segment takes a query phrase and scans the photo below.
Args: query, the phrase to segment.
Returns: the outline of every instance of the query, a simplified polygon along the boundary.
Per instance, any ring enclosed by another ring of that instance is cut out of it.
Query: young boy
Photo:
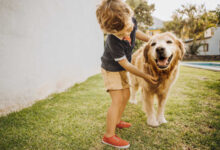
[[[148,36],[142,32],[137,29],[137,24],[136,20],[132,17],[133,13],[129,6],[121,0],[102,0],[101,4],[97,7],[96,13],[97,19],[103,32],[108,34],[108,36],[105,44],[103,56],[101,58],[102,61],[101,70],[106,88],[110,95],[112,100],[111,106],[109,108],[107,113],[106,132],[102,140],[103,143],[114,147],[121,148],[127,148],[130,146],[129,142],[122,139],[115,135],[115,128],[129,128],[132,124],[122,121],[121,120],[122,114],[129,99],[130,93],[127,75],[127,71],[144,79],[148,82],[155,84],[158,83],[156,79],[140,71],[134,66],[130,63],[131,59],[132,50],[135,45],[135,37],[146,42],[149,40]]]

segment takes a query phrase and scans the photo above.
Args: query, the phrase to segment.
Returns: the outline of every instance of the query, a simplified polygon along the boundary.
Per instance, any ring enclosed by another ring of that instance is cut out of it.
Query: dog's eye
[[[174,43],[170,40],[168,40],[167,43],[169,44]]]
[[[156,44],[156,42],[154,42],[150,45],[153,46],[157,45]]]

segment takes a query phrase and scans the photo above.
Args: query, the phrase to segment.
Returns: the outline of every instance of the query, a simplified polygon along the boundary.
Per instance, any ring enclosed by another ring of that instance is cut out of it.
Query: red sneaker
[[[125,121],[121,121],[115,126],[118,128],[122,129],[123,128],[127,128],[131,127],[131,123],[123,122]]]
[[[122,139],[115,135],[111,137],[106,137],[104,136],[102,140],[102,143],[109,145],[113,147],[124,149],[122,148],[129,148],[130,146],[129,142],[127,142],[127,141]]]

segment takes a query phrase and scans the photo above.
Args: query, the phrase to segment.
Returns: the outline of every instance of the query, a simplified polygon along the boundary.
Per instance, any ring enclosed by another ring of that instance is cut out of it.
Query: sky
[[[215,10],[217,6],[217,4],[220,4],[220,0],[147,0],[149,4],[155,4],[155,10],[152,15],[164,21],[171,20],[172,13],[177,9],[182,7],[180,6],[183,4],[188,4],[186,3],[192,4],[196,4],[198,5],[205,4],[207,10]]]

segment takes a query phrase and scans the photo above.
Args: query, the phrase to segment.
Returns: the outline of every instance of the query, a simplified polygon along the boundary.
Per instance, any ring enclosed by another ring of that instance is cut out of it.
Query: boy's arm
[[[148,35],[139,30],[137,30],[136,33],[136,38],[143,41],[148,42],[150,38],[149,37]]]
[[[123,59],[117,62],[124,68],[124,69],[133,74],[137,76],[141,77],[146,80],[146,81],[151,83],[153,84],[157,84],[157,79],[151,76],[140,71],[133,65],[129,62],[128,61],[127,59]]]

